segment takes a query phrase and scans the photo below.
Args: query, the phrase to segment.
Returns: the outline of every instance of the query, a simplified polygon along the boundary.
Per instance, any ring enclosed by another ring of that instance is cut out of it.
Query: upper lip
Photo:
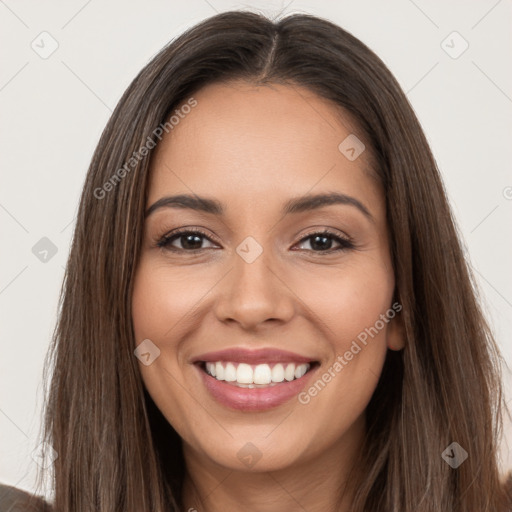
[[[308,363],[316,360],[313,358],[304,356],[288,351],[281,350],[273,348],[266,348],[251,350],[240,347],[234,347],[232,348],[200,354],[192,359],[192,363],[203,362],[210,362],[225,361],[238,362],[250,364],[261,364],[275,362],[287,362]]]

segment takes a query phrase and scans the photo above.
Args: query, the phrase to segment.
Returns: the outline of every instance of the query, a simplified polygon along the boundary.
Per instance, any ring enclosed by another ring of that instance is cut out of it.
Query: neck
[[[334,445],[327,446],[322,453],[298,461],[286,468],[266,471],[239,471],[220,466],[202,454],[197,453],[184,443],[184,451],[186,470],[182,491],[184,510],[191,512],[223,512],[227,510],[243,510],[247,512],[295,512],[300,509],[310,512],[348,512],[353,499],[354,487],[348,481],[350,470],[357,465],[364,438],[364,419],[360,418]]]

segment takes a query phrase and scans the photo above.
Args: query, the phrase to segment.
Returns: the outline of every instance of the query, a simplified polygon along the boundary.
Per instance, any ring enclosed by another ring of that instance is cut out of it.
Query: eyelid
[[[348,242],[353,242],[353,240],[350,236],[343,232],[339,230],[334,228],[320,227],[316,226],[302,235],[299,241],[301,241],[305,238],[307,238],[313,235],[324,234],[334,237],[338,237],[347,241]]]
[[[178,228],[167,233],[161,236],[157,236],[156,241],[155,239],[156,245],[165,250],[170,244],[171,239],[179,237],[179,235],[190,233],[193,234],[197,234],[201,236],[209,241],[214,244],[221,245],[212,236],[208,234],[201,228],[192,226],[193,227]],[[169,250],[174,250],[178,252],[190,252],[188,253],[199,252],[208,248],[205,248],[187,251],[183,249],[173,247]]]
[[[319,236],[323,235],[336,241],[340,247],[323,251],[317,251],[307,250],[305,251],[317,255],[324,255],[333,254],[344,251],[358,248],[351,237],[345,234],[339,234],[338,230],[336,230],[329,228],[317,228],[304,234],[295,245],[302,243],[306,240],[311,239],[314,235]]]

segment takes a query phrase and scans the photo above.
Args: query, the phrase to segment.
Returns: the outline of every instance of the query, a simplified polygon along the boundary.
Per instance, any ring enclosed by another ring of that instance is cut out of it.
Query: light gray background
[[[0,370],[0,481],[33,491],[36,463],[30,455],[36,447],[42,401],[42,365],[56,318],[57,301],[74,225],[79,196],[91,156],[101,132],[119,98],[137,73],[166,42],[206,17],[230,9],[259,10],[267,14],[306,12],[326,17],[360,38],[383,59],[405,90],[423,126],[444,177],[448,193],[468,249],[468,256],[479,281],[484,303],[507,363],[512,367],[512,279],[510,268],[512,257],[511,223],[512,217],[511,133],[512,121],[512,4],[510,0],[458,1],[395,0],[391,1],[288,1],[238,3],[220,0],[155,1],[28,1],[0,0],[0,47],[4,48],[0,79],[2,186],[0,190],[0,235],[3,249],[0,272],[1,349]],[[42,237],[48,237],[58,252],[43,263],[31,250]],[[58,49],[44,60],[30,45],[49,50],[51,41],[40,33],[46,31],[58,42]],[[512,467],[508,446],[512,439],[509,423],[509,441],[503,446],[504,466]],[[470,45],[458,58],[452,58],[464,43],[451,33],[456,30]],[[511,387],[507,368],[507,391]]]

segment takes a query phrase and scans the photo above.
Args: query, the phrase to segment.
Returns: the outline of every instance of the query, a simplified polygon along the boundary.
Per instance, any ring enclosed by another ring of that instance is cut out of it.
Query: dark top
[[[34,495],[24,490],[0,483],[0,512],[52,512],[52,507],[43,497]]]
[[[52,506],[42,496],[36,496],[18,488],[6,485],[0,483],[0,512],[53,512]],[[506,511],[512,511],[512,472],[509,472],[506,479],[503,482],[503,487],[510,506],[507,506]]]

